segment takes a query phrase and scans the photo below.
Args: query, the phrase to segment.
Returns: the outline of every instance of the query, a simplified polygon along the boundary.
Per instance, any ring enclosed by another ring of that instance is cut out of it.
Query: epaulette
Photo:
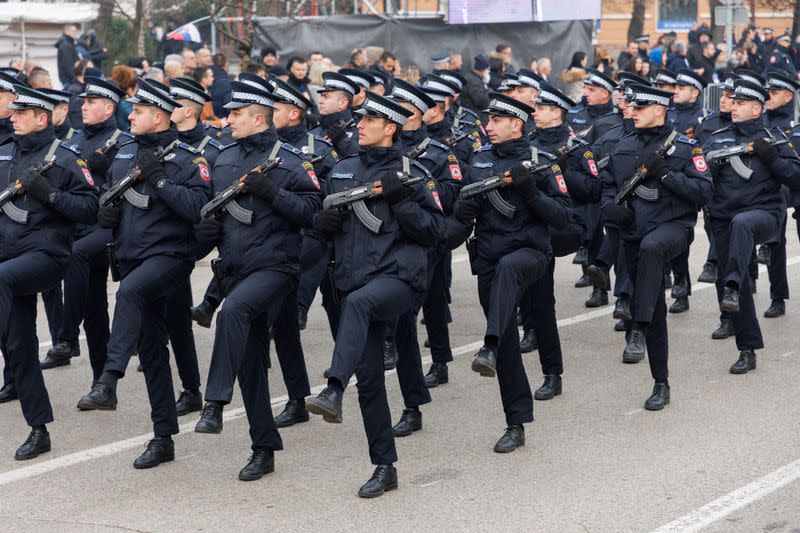
[[[450,147],[445,144],[434,139],[430,139],[429,146],[434,146],[441,149],[446,151],[450,151]]]
[[[708,115],[704,117],[701,117],[701,124],[709,120],[714,119],[718,119],[719,117],[719,113],[715,112],[713,112]]]
[[[584,139],[574,135],[569,138],[572,145],[579,145],[583,146],[584,145],[589,146],[590,144],[589,142]]]
[[[64,148],[77,155],[80,155],[80,152],[77,146],[71,144],[67,144],[63,141],[61,141],[59,145],[60,148]]]
[[[432,179],[432,176],[426,167],[416,160],[415,160],[411,162],[413,166],[421,170],[428,179]]]
[[[584,110],[586,108],[585,107],[581,105],[577,105],[567,111],[568,114],[575,114],[580,112]]]
[[[731,125],[727,125],[712,132],[712,135],[733,129],[733,126]]]
[[[179,143],[178,143],[177,147],[181,148],[193,154],[199,154],[202,152],[201,151],[186,143],[181,142]]]
[[[212,138],[208,141],[206,146],[212,146],[216,148],[221,151],[224,147],[220,142],[215,139]]]
[[[541,157],[541,156],[545,156],[551,160],[554,161],[558,159],[557,156],[549,152],[540,150],[538,152],[538,156]]]
[[[681,142],[692,145],[697,144],[697,140],[688,137],[682,134],[679,134],[676,138],[675,140]]]
[[[470,109],[467,108],[462,106],[463,113],[464,113],[468,114],[477,119],[479,118],[479,115]]]
[[[303,158],[305,157],[302,151],[299,149],[287,143],[283,143],[282,142],[281,147],[282,150],[286,150],[298,156],[299,157]]]
[[[316,135],[314,135],[315,142],[319,142],[326,145],[330,147],[333,147],[333,143],[326,139],[320,136]]]
[[[489,151],[492,147],[492,143],[481,146],[482,147],[474,151],[477,153],[483,152],[485,151]]]
[[[9,136],[1,142],[0,141],[0,146],[2,146],[10,142],[12,142],[16,139],[15,138],[12,134],[11,136]]]
[[[239,145],[235,142],[228,145],[222,145],[221,151],[224,151],[230,149],[230,148],[238,146]]]

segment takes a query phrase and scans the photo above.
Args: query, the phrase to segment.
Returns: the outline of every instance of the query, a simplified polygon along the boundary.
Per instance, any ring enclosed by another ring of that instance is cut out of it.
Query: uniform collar
[[[587,105],[586,107],[589,114],[592,118],[594,118],[613,112],[614,108],[613,103],[609,101],[609,103],[597,105]]]
[[[530,144],[527,138],[523,136],[523,137],[492,145],[492,152],[500,158],[505,158],[523,155],[530,153]]]
[[[548,128],[537,128],[535,138],[544,144],[550,145],[563,143],[569,136],[569,127],[565,122],[557,126]]]
[[[623,119],[623,128],[626,133],[630,133],[634,131],[635,129],[635,125],[633,119]]]
[[[416,130],[410,131],[402,131],[400,137],[400,142],[405,150],[411,149],[420,144],[427,136],[427,130],[424,125]]]
[[[319,119],[320,124],[323,128],[327,128],[332,125],[336,124],[342,121],[346,122],[350,120],[353,116],[352,110],[348,108],[342,111],[327,115],[321,115]]]
[[[247,137],[238,140],[239,146],[243,149],[246,154],[259,149],[266,152],[278,141],[278,137],[277,132],[274,126],[270,126],[270,128],[262,132],[256,133]]]
[[[36,151],[51,144],[56,137],[52,126],[49,126],[43,130],[25,135],[19,135],[16,137],[18,145],[22,153],[28,153]]]
[[[278,138],[295,146],[302,146],[306,144],[308,131],[303,120],[299,124],[279,129],[277,131]]]
[[[731,112],[719,112],[719,117],[722,125],[725,126],[730,125],[732,122]]]
[[[741,135],[747,137],[753,136],[764,131],[765,125],[763,117],[759,117],[746,121],[737,123],[733,123],[735,130]]]
[[[673,131],[672,125],[666,123],[662,125],[650,128],[637,128],[636,131],[639,136],[643,139],[646,144],[653,140],[658,139],[667,135]]]
[[[5,119],[0,119],[0,140],[12,136],[14,132],[13,129],[13,125],[9,117]]]
[[[794,100],[788,104],[787,104],[776,109],[767,111],[767,117],[769,121],[784,119],[788,117],[792,117],[794,112]]]
[[[448,117],[445,117],[444,119],[438,122],[431,124],[426,125],[427,131],[429,136],[437,138],[441,138],[448,137],[450,134],[451,125]]]
[[[402,156],[400,149],[397,143],[396,143],[390,147],[364,147],[359,149],[359,156],[363,164],[368,167],[380,164],[384,164],[390,161],[396,160],[400,160]]]
[[[168,130],[155,133],[149,133],[135,136],[140,148],[154,149],[158,147],[165,147],[178,138],[178,132],[173,122]]]
[[[684,103],[675,105],[675,109],[679,112],[683,113],[684,112],[692,112],[697,110],[701,107],[701,103],[698,101],[694,101],[696,102]]]
[[[117,128],[116,120],[114,116],[102,122],[95,124],[90,125],[84,124],[83,130],[86,135],[88,139],[96,136],[101,135],[107,132],[116,130]]]
[[[65,140],[66,136],[71,128],[71,122],[68,115],[62,124],[58,126],[54,126],[54,133],[57,139]]]
[[[180,141],[193,146],[197,146],[207,134],[204,126],[202,122],[198,121],[195,127],[190,130],[178,132],[178,137]]]

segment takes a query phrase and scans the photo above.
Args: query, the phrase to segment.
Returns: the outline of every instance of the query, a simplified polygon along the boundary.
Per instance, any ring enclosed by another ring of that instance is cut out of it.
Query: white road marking
[[[688,514],[658,528],[652,533],[690,533],[699,531],[705,527],[718,521],[734,512],[747,506],[763,498],[800,478],[800,459],[780,468],[709,503]]]
[[[641,413],[645,410],[642,408],[638,408],[625,413],[625,416],[632,416],[632,415]]]
[[[33,464],[0,474],[0,486],[43,474],[63,468],[95,459],[108,456],[142,446],[152,437],[152,432],[130,438]],[[565,327],[608,315],[613,312],[613,304],[604,308],[584,313],[558,321],[558,327]],[[480,341],[452,349],[454,355],[458,355],[479,349],[484,344]],[[245,409],[241,407],[224,412],[223,419],[229,421],[244,417]],[[178,427],[181,433],[192,432],[197,420],[189,423],[182,424]],[[272,408],[282,405],[289,399],[284,395],[273,399],[271,403]],[[713,284],[698,283],[692,290],[696,292],[714,287]],[[800,255],[787,259],[787,266],[800,263]],[[326,385],[322,384],[311,389],[312,394],[319,393]],[[425,365],[431,361],[431,357],[426,357],[421,360]],[[800,477],[800,461],[798,461],[797,472]],[[766,272],[766,267],[761,265],[759,271]],[[355,381],[354,377],[350,382],[351,386]],[[394,369],[388,374],[395,373]]]

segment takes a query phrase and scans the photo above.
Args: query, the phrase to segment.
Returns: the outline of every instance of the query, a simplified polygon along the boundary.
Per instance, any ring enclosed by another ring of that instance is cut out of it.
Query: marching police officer
[[[37,293],[52,289],[61,281],[69,256],[76,223],[92,223],[97,207],[97,198],[90,173],[76,151],[61,143],[55,136],[52,124],[52,116],[57,100],[48,95],[20,85],[15,85],[16,99],[8,105],[15,134],[0,146],[0,175],[4,176],[3,187],[15,187],[16,191],[3,205],[0,223],[0,347],[5,355],[11,380],[15,385],[26,422],[33,430],[14,456],[18,460],[31,459],[51,450],[50,437],[45,425],[55,420],[39,364],[36,319]]]
[[[41,364],[43,369],[71,364],[69,359],[80,355],[79,328],[83,321],[94,383],[100,377],[105,363],[109,331],[107,288],[108,262],[105,251],[106,245],[114,240],[111,230],[97,226],[95,221],[89,225],[78,225],[64,280],[64,307],[57,333],[57,341],[49,351]],[[124,142],[130,142],[131,137],[117,128],[115,117],[116,108],[124,94],[116,85],[95,77],[86,77],[83,94],[82,115],[84,129],[71,141],[81,154],[81,159],[86,162],[96,188],[103,189],[107,181],[107,172],[117,151],[116,146]]]
[[[766,103],[766,116],[769,127],[785,134],[789,133],[795,124],[795,98],[800,85],[797,80],[789,77],[785,71],[772,68],[767,71],[766,88],[770,97]],[[787,276],[786,239],[786,226],[788,217],[784,216],[778,231],[773,237],[768,244],[762,246],[760,251],[765,251],[770,287],[771,305],[764,312],[764,318],[775,318],[785,314],[785,300],[789,298],[789,289]],[[790,195],[788,188],[783,187],[783,193],[789,207]]]
[[[703,78],[693,71],[688,69],[677,70],[675,90],[673,94],[673,108],[668,111],[668,118],[676,131],[692,139],[702,119],[703,113],[701,96],[707,83]],[[689,255],[689,248],[672,261],[671,268],[674,274],[674,282],[670,296],[676,300],[669,308],[669,313],[682,313],[689,309],[689,297],[691,293],[691,283],[688,263]],[[694,241],[694,234],[692,233],[690,243]]]
[[[748,267],[755,244],[767,241],[777,230],[785,213],[785,202],[781,189],[782,184],[793,190],[800,188],[800,160],[790,146],[772,146],[769,140],[777,133],[766,129],[762,115],[769,93],[758,84],[748,80],[741,79],[734,82],[732,125],[715,132],[704,147],[709,155],[715,150],[753,141],[754,153],[733,156],[711,165],[715,186],[714,198],[708,203],[712,230],[719,259],[719,275],[716,283],[721,312],[732,313],[737,347],[740,351],[739,359],[730,367],[730,373],[741,374],[756,368],[756,350],[765,347],[756,316]]]
[[[790,51],[791,43],[791,36],[787,34],[783,34],[775,39],[775,45],[769,55],[767,69],[771,67],[784,70],[791,79],[797,79],[797,70],[792,60]]]
[[[284,300],[283,305],[274,322],[274,341],[289,399],[283,411],[274,418],[277,428],[287,427],[310,419],[305,407],[305,399],[310,393],[310,386],[300,339],[300,330],[305,328],[308,310],[318,288],[322,294],[323,306],[327,313],[329,325],[333,338],[338,327],[338,309],[329,278],[326,274],[331,252],[329,243],[322,240],[311,228],[303,228],[300,261],[302,270],[296,292],[292,291]],[[301,164],[303,172],[314,173],[320,184],[324,183],[337,160],[337,155],[331,143],[310,133],[305,126],[305,118],[312,105],[301,92],[277,78],[273,82],[275,103],[273,120],[279,139],[300,150],[305,160]]]
[[[176,290],[168,325],[169,337],[182,387],[176,403],[176,412],[179,417],[202,409],[203,403],[200,391],[200,376],[195,343],[192,328],[192,289],[189,275]],[[171,80],[169,91],[172,98],[181,105],[173,111],[171,118],[178,131],[178,139],[202,153],[207,162],[208,168],[212,168],[223,146],[208,134],[200,119],[204,105],[211,99],[203,87],[192,79],[179,77]],[[200,258],[206,250],[199,250],[196,259]]]
[[[244,193],[235,198],[239,210],[225,214],[221,220],[211,217],[204,219],[197,228],[199,238],[205,245],[216,245],[220,252],[221,264],[217,274],[225,299],[219,314],[206,391],[206,404],[194,431],[201,433],[221,433],[223,424],[222,410],[231,400],[234,382],[238,379],[249,423],[253,454],[239,474],[239,480],[255,480],[274,470],[274,451],[284,448],[271,412],[267,374],[268,326],[279,311],[286,296],[295,291],[300,272],[300,227],[309,226],[321,200],[318,181],[312,170],[302,167],[305,160],[301,151],[280,141],[272,121],[275,103],[268,82],[260,85],[232,82],[231,101],[224,106],[231,111],[227,119],[238,142],[225,148],[218,158],[214,170],[215,190],[218,194],[244,177]],[[250,171],[278,158],[281,164],[266,172]],[[296,321],[296,312],[293,305],[289,312]]]
[[[429,248],[427,252],[427,289],[416,305],[399,317],[395,331],[398,352],[397,373],[405,406],[399,422],[393,427],[394,437],[406,436],[422,428],[422,416],[418,406],[430,402],[429,387],[448,382],[449,377],[446,363],[452,361],[448,329],[449,311],[443,261],[451,261],[444,242],[441,246]],[[423,121],[424,114],[437,104],[423,89],[396,78],[390,97],[413,114],[404,121],[398,145],[404,151],[403,166],[411,168],[411,158],[425,169],[436,182],[436,194],[433,198],[440,203],[445,215],[450,216],[459,191],[462,177],[460,165],[449,147],[429,137]],[[427,377],[423,377],[421,358],[417,336],[417,316],[422,303],[427,303],[425,317],[433,363]]]
[[[569,199],[567,186],[555,155],[533,149],[524,133],[524,125],[534,111],[530,106],[499,93],[491,92],[489,105],[487,131],[492,142],[474,155],[465,184],[477,183],[484,179],[509,173],[512,185],[498,190],[502,200],[511,206],[509,219],[485,199],[459,199],[455,213],[470,234],[474,222],[475,237],[468,242],[472,272],[477,275],[479,299],[487,320],[483,346],[474,357],[472,370],[488,377],[497,376],[507,427],[493,449],[498,453],[511,452],[525,443],[524,424],[533,421],[533,398],[522,361],[516,319],[517,303],[525,289],[547,273],[552,257],[549,228],[564,229],[569,219]],[[537,169],[533,174],[529,165]]]
[[[610,287],[610,268],[614,267],[615,273],[614,294],[616,298],[613,317],[617,322],[614,327],[614,331],[626,331],[625,320],[631,320],[630,305],[631,287],[621,242],[619,226],[605,217],[601,217],[605,232],[601,246],[594,260],[587,266],[586,273],[595,286]],[[632,93],[625,90],[627,86],[634,82],[632,77],[623,73],[619,73],[620,82],[617,88],[618,105],[623,118],[621,123],[607,131],[592,147],[601,180],[605,182],[610,179],[606,171],[613,152],[620,140],[634,133],[635,129],[632,117],[632,109],[628,104],[628,98]]]
[[[353,214],[330,209],[321,211],[315,218],[315,229],[330,237],[334,243],[336,288],[342,292],[341,315],[327,387],[317,396],[307,401],[308,410],[330,422],[339,423],[342,419],[342,396],[351,376],[356,373],[359,401],[369,446],[370,460],[376,467],[371,479],[360,488],[359,497],[375,497],[398,487],[397,472],[393,464],[397,459],[390,414],[384,383],[384,367],[381,355],[386,324],[416,305],[426,287],[426,249],[437,247],[445,240],[444,218],[437,196],[436,184],[415,164],[404,170],[402,154],[398,141],[403,123],[413,113],[394,101],[369,92],[365,104],[356,112],[362,115],[358,125],[360,151],[357,156],[343,157],[332,171],[326,184],[328,195],[380,181],[382,195],[366,200],[367,207],[382,223],[378,233],[373,233]],[[405,171],[422,180],[414,185],[403,185],[400,176]]]
[[[480,127],[468,118],[471,111],[466,108],[460,107],[461,111],[452,111],[457,108],[455,100],[460,94],[461,87],[459,79],[448,73],[451,71],[440,71],[441,76],[432,74],[425,77],[420,85],[436,99],[438,109],[443,101],[444,116],[440,119],[435,110],[436,121],[429,117],[426,121],[431,136],[450,146],[462,166],[462,170],[465,170],[472,153],[482,145]],[[438,127],[432,125],[438,123]]]
[[[356,119],[353,115],[354,99],[362,91],[362,87],[347,76],[337,72],[327,72],[323,74],[324,86],[318,90],[319,96],[318,106],[320,111],[319,126],[313,129],[312,133],[330,140],[333,144],[338,155],[342,157],[358,153],[357,132],[355,127]]]
[[[115,187],[131,172],[138,173],[138,179],[127,189],[118,203],[101,201],[97,220],[102,227],[114,229],[115,245],[120,278],[105,366],[102,374],[89,393],[80,399],[77,407],[82,410],[115,410],[117,403],[116,389],[118,380],[123,377],[131,356],[138,351],[146,382],[155,437],[148,442],[146,451],[133,462],[136,469],[150,468],[174,459],[174,445],[171,436],[179,432],[167,345],[169,302],[176,288],[181,286],[192,267],[197,244],[194,238],[194,224],[199,221],[200,208],[209,199],[211,178],[207,162],[197,150],[178,140],[178,131],[170,120],[171,113],[181,105],[171,98],[166,87],[149,80],[139,79],[135,96],[128,101],[134,105],[129,117],[135,141],[121,145],[109,170],[107,187]]]
[[[566,114],[576,103],[546,82],[541,82],[539,91],[534,101],[536,129],[531,141],[531,147],[559,156],[559,164],[571,200],[569,224],[564,228],[551,230],[550,243],[553,253],[546,272],[523,292],[520,304],[520,313],[523,319],[523,337],[519,346],[522,353],[531,352],[537,345],[544,378],[543,385],[534,392],[534,399],[547,400],[562,393],[563,361],[555,311],[554,276],[555,258],[575,253],[584,241],[590,224],[594,224],[597,219],[586,215],[589,208],[600,201],[601,185],[593,153],[587,142],[574,136],[565,120]]]
[[[604,188],[604,212],[607,218],[619,225],[629,274],[633,285],[632,306],[632,328],[627,346],[623,353],[623,363],[637,363],[648,351],[651,371],[655,384],[652,394],[645,403],[645,410],[661,410],[670,400],[667,363],[668,347],[663,273],[666,265],[688,249],[699,208],[711,198],[713,185],[702,151],[695,141],[675,131],[666,116],[671,93],[649,86],[631,85],[632,94],[629,103],[637,133],[622,139],[612,153],[607,173],[611,179]],[[620,191],[637,172],[645,172],[645,178],[627,197],[619,198]]]
[[[472,110],[461,105],[460,98],[463,89],[467,81],[459,72],[451,70],[439,70],[433,75],[427,75],[422,81],[424,86],[452,92],[452,98],[447,105],[448,117],[455,131],[468,131],[473,139],[473,146],[476,142],[479,148],[481,144],[488,142],[485,129],[478,114]]]

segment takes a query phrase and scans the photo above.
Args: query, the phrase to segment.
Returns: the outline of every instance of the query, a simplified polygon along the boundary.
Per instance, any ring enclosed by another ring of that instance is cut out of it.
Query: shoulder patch
[[[311,162],[306,160],[301,163],[302,167],[306,172],[314,185],[319,191],[320,185],[313,166]]]
[[[697,146],[691,150],[693,155],[702,154],[702,149],[698,146]]]
[[[450,153],[447,158],[449,164],[450,163],[457,163],[458,161],[457,157],[454,154]]]

